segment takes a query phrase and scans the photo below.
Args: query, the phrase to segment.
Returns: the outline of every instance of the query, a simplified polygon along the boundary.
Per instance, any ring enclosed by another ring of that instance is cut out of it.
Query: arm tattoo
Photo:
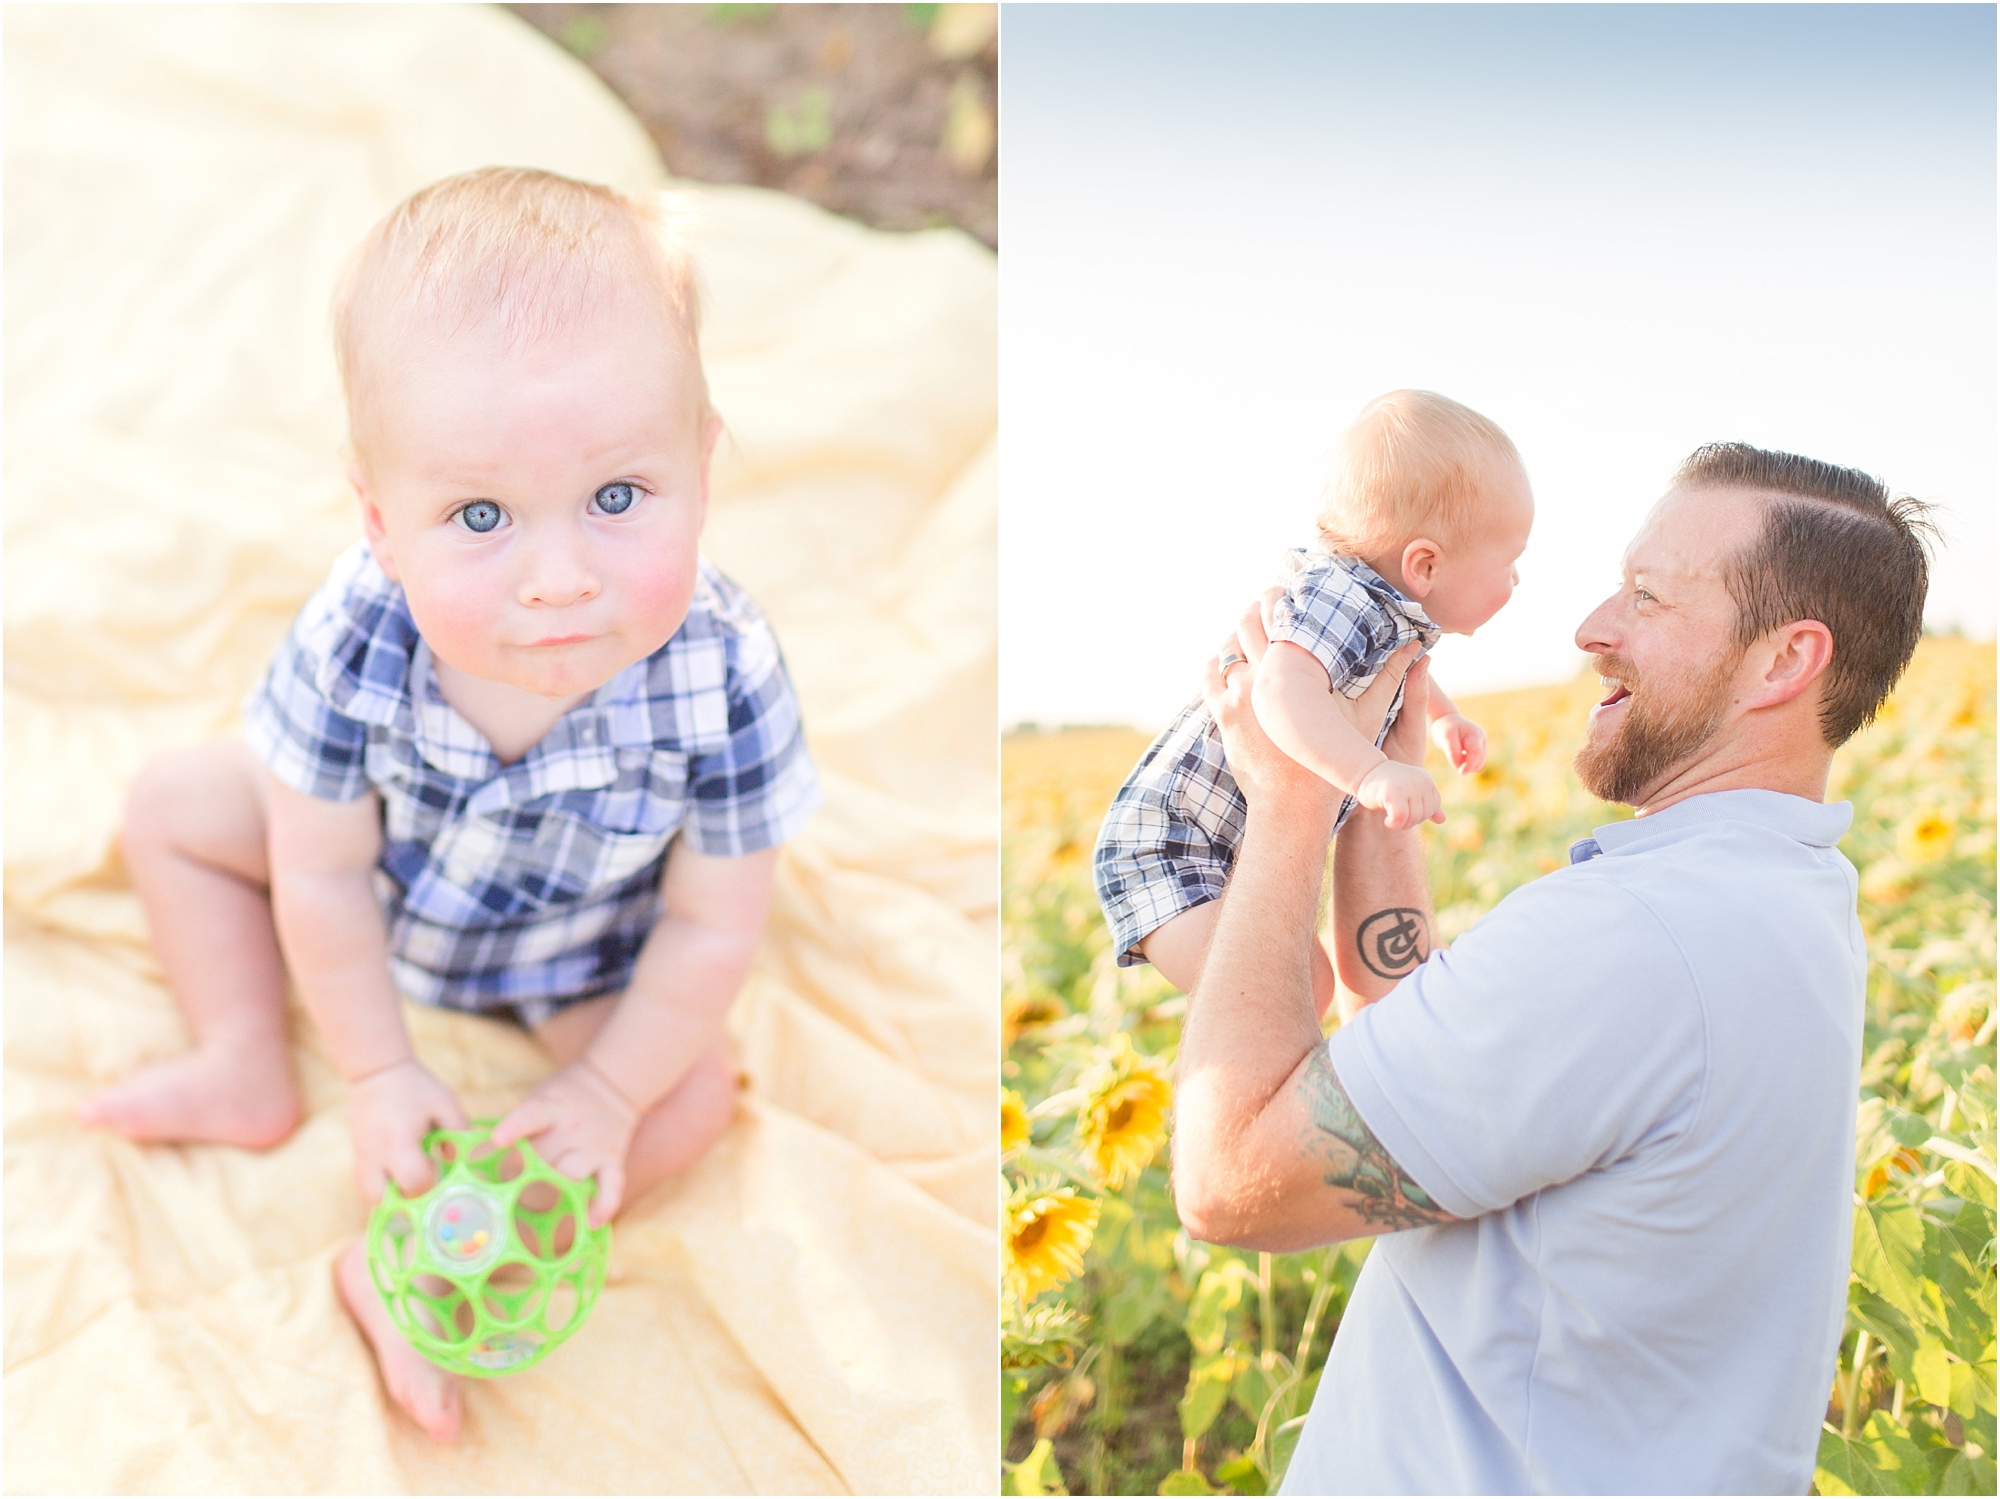
[[[1399,1166],[1357,1113],[1333,1066],[1324,1044],[1311,1052],[1298,1087],[1309,1112],[1303,1148],[1322,1170],[1323,1183],[1352,1193],[1349,1206],[1364,1220],[1388,1232],[1454,1221],[1454,1216],[1437,1205]]]
[[[1371,972],[1384,979],[1398,979],[1422,964],[1428,953],[1428,937],[1423,912],[1413,908],[1388,908],[1369,915],[1356,930],[1356,943],[1362,960]]]

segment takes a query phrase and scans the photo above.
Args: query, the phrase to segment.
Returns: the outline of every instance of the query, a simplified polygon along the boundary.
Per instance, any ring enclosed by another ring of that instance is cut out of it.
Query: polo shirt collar
[[[1853,822],[1850,802],[1824,803],[1766,789],[1746,788],[1695,795],[1647,816],[1606,824],[1593,830],[1593,836],[1571,845],[1571,863],[1583,862],[1600,854],[1616,855],[1657,839],[1679,839],[1717,822],[1745,822],[1763,826],[1811,847],[1833,848]]]

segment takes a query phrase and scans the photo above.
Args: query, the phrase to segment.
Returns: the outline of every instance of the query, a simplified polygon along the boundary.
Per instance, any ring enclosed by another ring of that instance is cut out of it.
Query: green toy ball
[[[526,1139],[499,1151],[490,1140],[494,1119],[461,1131],[435,1130],[422,1142],[439,1175],[431,1190],[406,1199],[392,1180],[371,1216],[366,1237],[366,1258],[374,1283],[399,1331],[424,1357],[453,1373],[488,1378],[532,1367],[587,1320],[603,1283],[610,1243],[610,1228],[589,1228],[587,1212],[596,1182],[576,1182],[545,1164]]]

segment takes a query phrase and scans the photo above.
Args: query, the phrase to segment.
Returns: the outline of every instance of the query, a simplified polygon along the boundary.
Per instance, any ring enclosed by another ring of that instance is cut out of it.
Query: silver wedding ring
[[[1248,660],[1244,656],[1232,652],[1221,656],[1219,663],[1219,673],[1226,684],[1228,669],[1237,664],[1245,664]]]

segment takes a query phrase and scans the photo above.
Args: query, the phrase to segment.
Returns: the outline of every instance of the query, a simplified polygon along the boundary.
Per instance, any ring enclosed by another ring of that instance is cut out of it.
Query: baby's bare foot
[[[287,1047],[279,1038],[244,1044],[207,1043],[184,1055],[147,1065],[121,1083],[81,1103],[75,1113],[84,1124],[106,1127],[136,1141],[215,1142],[262,1150],[280,1143],[290,1135],[300,1119],[300,1102]]]
[[[461,1419],[460,1381],[423,1358],[398,1332],[369,1276],[362,1240],[357,1239],[344,1250],[334,1266],[338,1290],[351,1315],[374,1349],[382,1379],[392,1398],[432,1439],[445,1444],[455,1440]]]

